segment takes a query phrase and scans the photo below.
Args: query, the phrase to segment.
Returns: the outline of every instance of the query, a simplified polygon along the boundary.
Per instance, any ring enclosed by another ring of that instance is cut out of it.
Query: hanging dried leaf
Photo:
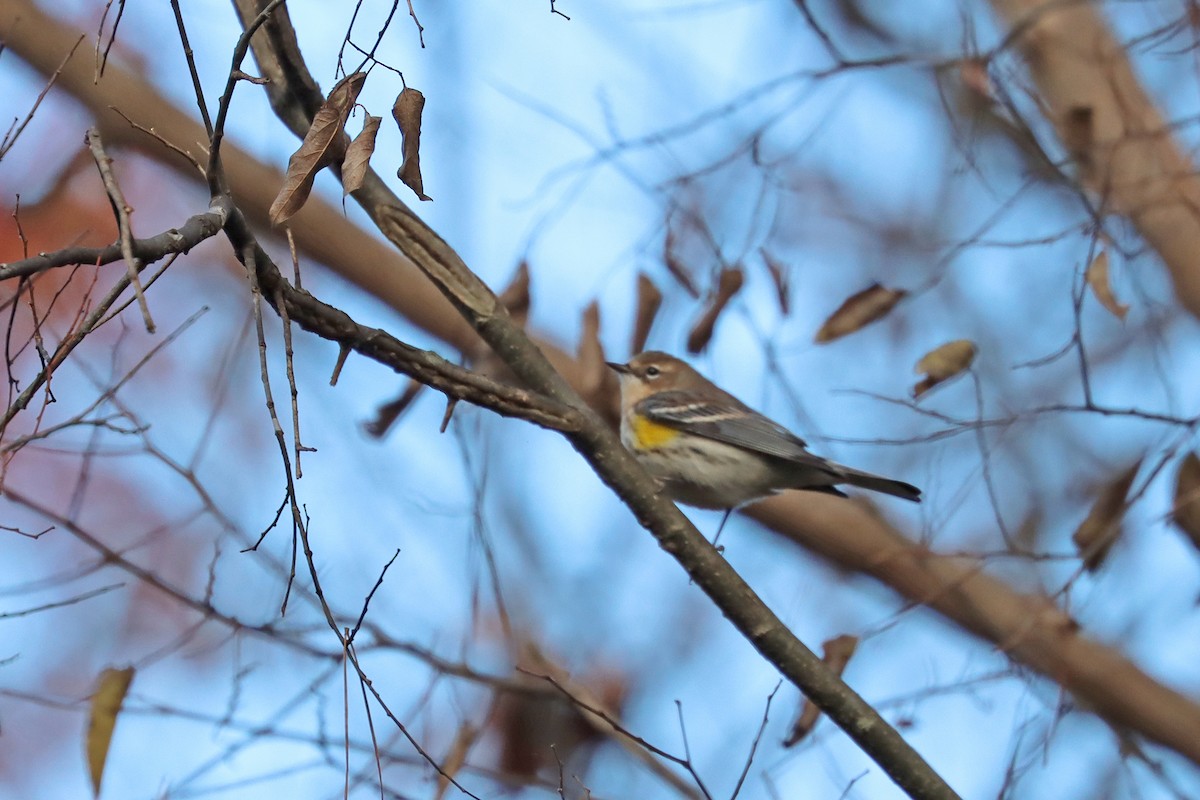
[[[711,339],[717,320],[729,302],[740,290],[744,283],[744,275],[740,268],[722,269],[719,276],[717,289],[706,309],[689,333],[687,341],[687,348],[690,353],[695,354],[701,352]]]
[[[700,298],[700,293],[693,280],[689,269],[678,256],[675,250],[675,239],[673,231],[668,229],[664,241],[664,263],[670,273],[692,298]]]
[[[1121,532],[1121,522],[1128,507],[1126,500],[1129,490],[1141,464],[1140,460],[1101,490],[1088,515],[1073,534],[1072,539],[1087,571],[1094,571],[1102,564]]]
[[[319,171],[343,156],[346,147],[344,127],[367,75],[360,72],[346,77],[335,86],[316,114],[299,148],[290,158],[283,186],[271,206],[269,216],[272,224],[280,224],[298,212],[309,196],[315,176]]]
[[[892,310],[898,302],[907,295],[907,291],[887,288],[875,283],[847,299],[822,325],[815,337],[815,342],[819,344],[827,343],[859,330],[869,324],[880,319]]]
[[[102,672],[95,692],[92,696],[88,730],[85,744],[91,780],[95,796],[99,798],[101,782],[112,737],[121,707],[135,672],[133,667],[121,669],[107,669]]]
[[[417,380],[409,379],[405,389],[398,397],[379,407],[375,419],[363,424],[367,434],[375,438],[382,438],[402,414],[406,411],[425,385]]]
[[[637,284],[637,303],[634,326],[631,338],[629,352],[633,354],[640,353],[645,347],[651,329],[662,302],[663,297],[661,292],[645,273],[639,273]]]
[[[361,188],[369,165],[369,161],[375,149],[376,138],[382,117],[367,115],[364,120],[361,132],[356,136],[347,149],[343,164],[342,173],[344,194],[349,194]]]
[[[1188,537],[1196,547],[1200,549],[1200,460],[1195,453],[1189,453],[1181,462],[1177,477],[1174,498],[1173,518],[1175,523]]]
[[[1088,284],[1098,301],[1115,316],[1124,321],[1130,305],[1120,303],[1116,298],[1111,287],[1109,269],[1109,260],[1107,251],[1102,250],[1093,260],[1086,270],[1085,275]]]
[[[421,201],[430,201],[433,199],[423,193],[423,180],[420,169],[419,155],[422,115],[425,99],[421,92],[406,86],[395,101],[392,112],[403,138],[403,157],[402,164],[397,173],[398,178],[414,192]]]
[[[1092,149],[1095,142],[1094,111],[1091,106],[1079,105],[1069,108],[1063,119],[1062,126],[1064,144],[1072,157],[1082,169],[1089,169],[1092,163]]]
[[[508,286],[499,294],[498,299],[512,318],[524,327],[526,323],[531,304],[530,287],[530,275],[529,266],[527,260],[521,260]]]
[[[842,675],[858,644],[858,638],[850,635],[842,635],[823,643],[823,660],[831,672],[838,676]],[[793,747],[810,733],[820,717],[820,708],[805,697],[798,716],[783,743],[784,747]]]
[[[764,248],[760,248],[759,252],[768,270],[775,288],[781,312],[784,316],[788,316],[790,312],[790,271],[785,265],[774,257]]]
[[[916,365],[915,370],[918,374],[923,373],[927,376],[912,388],[913,398],[919,397],[937,385],[967,370],[972,363],[976,354],[976,346],[969,340],[954,340],[938,347],[923,356]]]
[[[442,767],[437,777],[437,786],[433,800],[442,800],[451,785],[450,779],[456,777],[465,764],[467,756],[483,730],[464,722],[459,729],[447,755],[442,762]]]
[[[959,77],[964,87],[974,95],[990,104],[994,101],[994,88],[990,79],[987,60],[982,58],[968,58],[959,62]]]
[[[613,373],[606,365],[603,347],[599,339],[600,315],[598,303],[593,301],[586,308],[582,317],[582,327],[577,356],[581,371],[581,382],[580,393],[586,399],[593,400],[607,380],[616,381]]]

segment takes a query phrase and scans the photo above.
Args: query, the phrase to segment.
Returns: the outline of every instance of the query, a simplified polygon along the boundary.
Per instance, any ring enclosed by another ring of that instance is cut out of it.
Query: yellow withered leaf
[[[1177,476],[1174,498],[1173,519],[1175,523],[1188,537],[1196,547],[1200,549],[1200,460],[1195,453],[1190,453],[1182,460]]]
[[[912,388],[912,394],[915,399],[939,384],[965,371],[971,366],[977,352],[975,344],[969,340],[962,339],[948,342],[925,354],[916,364],[915,371],[926,376]]]
[[[1128,506],[1125,499],[1141,465],[1141,459],[1101,490],[1087,516],[1073,534],[1072,539],[1087,571],[1095,571],[1104,561],[1121,532],[1121,523]]]
[[[821,326],[815,336],[815,343],[822,344],[830,342],[859,330],[872,322],[879,320],[892,310],[898,302],[908,294],[906,290],[886,288],[877,282],[846,299]]]
[[[92,699],[86,742],[86,752],[94,795],[99,798],[101,782],[110,745],[119,712],[135,672],[133,666],[121,669],[108,668],[102,672]]]
[[[1124,321],[1130,305],[1119,303],[1111,287],[1109,269],[1109,260],[1107,251],[1102,250],[1093,260],[1085,272],[1086,281],[1097,299],[1107,310],[1120,319]]]

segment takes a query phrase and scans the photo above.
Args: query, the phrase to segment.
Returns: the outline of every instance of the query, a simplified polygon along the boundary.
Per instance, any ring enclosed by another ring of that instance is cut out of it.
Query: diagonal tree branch
[[[1065,622],[1062,613],[1044,598],[1022,594],[963,559],[941,556],[914,543],[886,522],[847,503],[820,497],[784,495],[759,504],[749,512],[775,532],[821,554],[840,567],[876,577],[904,597],[922,603],[1076,694],[1083,705],[1200,763],[1200,705],[1153,680],[1112,647],[1097,642]],[[476,337],[426,281],[417,279],[414,266],[346,220],[335,206],[313,196],[301,213],[295,232],[301,250],[385,301],[425,330],[460,349],[469,350]],[[72,59],[58,85],[92,110],[109,142],[140,146],[193,181],[202,179],[193,166],[132,129],[108,108],[114,103],[131,110],[168,140],[186,145],[206,139],[204,128],[154,90],[142,77],[110,63],[102,80],[94,87],[87,59]],[[46,75],[52,74],[78,37],[78,32],[42,12],[29,0],[9,0],[0,7],[0,36],[15,53]],[[282,183],[282,173],[249,158],[226,143],[225,165],[234,192],[253,223],[264,220],[275,188]],[[545,341],[539,345],[573,383],[581,373],[566,356]],[[1020,3],[1003,4],[1015,10],[1025,19]],[[1194,314],[1200,305],[1187,303]],[[1195,228],[1194,218],[1184,224]]]

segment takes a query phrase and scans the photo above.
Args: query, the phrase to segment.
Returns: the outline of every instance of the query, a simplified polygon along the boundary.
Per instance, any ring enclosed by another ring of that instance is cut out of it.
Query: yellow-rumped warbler
[[[845,496],[835,485],[847,484],[919,502],[921,493],[914,485],[845,467],[809,453],[803,440],[710,382],[683,361],[661,352],[648,351],[636,356],[628,364],[607,363],[619,374],[621,394],[621,439],[650,473],[660,481],[666,494],[679,502],[703,508],[727,510],[785,489],[801,489]]]

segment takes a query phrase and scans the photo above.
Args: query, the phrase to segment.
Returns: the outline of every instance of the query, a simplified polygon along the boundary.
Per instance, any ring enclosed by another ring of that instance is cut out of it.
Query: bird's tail
[[[838,465],[843,476],[844,483],[866,489],[884,493],[915,502],[921,502],[921,489],[908,483]]]

